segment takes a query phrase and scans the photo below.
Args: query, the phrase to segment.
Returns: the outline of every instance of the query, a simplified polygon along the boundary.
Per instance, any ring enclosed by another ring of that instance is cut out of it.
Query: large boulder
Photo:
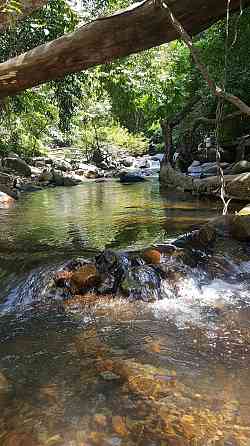
[[[236,163],[229,167],[225,172],[226,174],[235,175],[250,172],[250,162],[244,160]]]
[[[79,163],[78,168],[75,172],[78,175],[83,176],[89,179],[94,179],[98,178],[102,176],[101,171],[96,166],[91,164]]]
[[[54,170],[52,171],[53,175],[53,183],[57,186],[75,186],[81,183],[81,179],[77,176],[75,175],[70,176],[63,173],[60,171]]]
[[[213,176],[217,175],[218,171],[218,166],[216,162],[212,163],[206,163],[201,166],[202,168],[202,176]],[[220,167],[224,170],[223,171],[228,168],[229,164],[227,163],[220,163]]]
[[[44,169],[40,175],[39,174],[38,181],[42,183],[47,182],[45,183],[49,182],[48,183],[52,182],[54,177],[53,178],[53,174],[52,170],[48,169]]]
[[[210,220],[207,224],[203,226],[203,229],[211,229],[212,231],[216,231],[217,234],[223,237],[231,237],[237,240],[244,241],[250,241],[250,215],[239,215],[229,215],[216,217],[215,219]]]
[[[38,176],[42,173],[42,169],[34,166],[31,166],[31,173],[33,177],[37,177]]]
[[[160,180],[163,185],[170,189],[176,189],[184,191],[193,191],[194,189],[194,180],[193,178],[173,169],[173,167],[169,164],[171,163],[165,163],[161,165],[160,176]]]
[[[59,170],[64,172],[71,171],[72,169],[72,167],[71,163],[65,160],[61,159],[56,159],[53,161],[53,165],[54,169]]]
[[[14,158],[8,157],[3,159],[3,166],[5,170],[13,171],[18,174],[26,177],[30,177],[32,173],[30,166],[23,160],[19,158],[13,157]]]
[[[0,191],[0,205],[3,204],[11,204],[15,202],[15,199],[9,195],[4,192]]]
[[[243,216],[248,215],[250,216],[250,204],[248,204],[242,208],[237,214],[238,215],[239,215]]]
[[[123,183],[129,184],[132,183],[136,183],[145,181],[145,178],[142,172],[137,170],[132,170],[128,171],[124,171],[120,172],[120,182]]]
[[[134,163],[135,159],[136,158],[130,157],[124,157],[126,158],[121,158],[123,159],[119,160],[121,164],[125,167],[132,167]]]
[[[29,164],[35,167],[40,168],[44,168],[49,165],[51,165],[53,164],[53,160],[51,158],[47,157],[34,157],[29,160]]]

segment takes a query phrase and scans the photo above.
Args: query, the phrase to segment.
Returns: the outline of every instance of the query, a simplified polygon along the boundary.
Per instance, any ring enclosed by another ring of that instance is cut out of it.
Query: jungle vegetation
[[[135,153],[144,153],[148,148],[149,138],[154,140],[159,151],[163,149],[160,121],[171,120],[191,103],[192,105],[180,122],[173,130],[173,144],[183,144],[187,134],[200,117],[214,119],[216,113],[217,101],[193,61],[188,49],[182,41],[178,40],[107,64],[95,67],[79,73],[67,75],[63,79],[32,88],[12,97],[1,99],[0,154],[6,154],[11,151],[27,155],[33,155],[44,152],[49,145],[57,144],[79,148],[87,153],[100,144]],[[80,24],[102,15],[110,13],[126,5],[119,0],[85,0],[77,7],[65,0],[50,0],[47,4],[22,20],[11,24],[0,33],[0,63],[76,29]],[[220,84],[226,83],[228,91],[250,104],[250,61],[248,53],[250,34],[250,7],[230,15],[229,22],[224,18],[205,31],[195,36],[194,41],[212,78]],[[250,118],[239,113],[235,119],[225,120],[221,130],[221,138],[225,141],[230,141],[240,135],[250,131]],[[200,137],[208,131],[213,131],[213,126],[204,124],[196,127],[196,136]],[[225,103],[224,114],[236,112],[232,105]],[[18,8],[18,2],[12,2],[9,7]]]

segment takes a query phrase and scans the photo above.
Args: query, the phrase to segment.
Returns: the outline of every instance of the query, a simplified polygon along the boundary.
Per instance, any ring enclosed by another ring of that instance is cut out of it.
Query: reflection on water
[[[94,304],[82,302],[65,306],[43,298],[43,291],[53,272],[62,263],[76,255],[92,257],[96,251],[105,247],[134,249],[167,239],[171,239],[205,221],[217,212],[216,204],[186,196],[160,194],[156,180],[127,187],[111,181],[106,183],[91,183],[75,188],[60,188],[23,196],[16,206],[0,210],[0,275],[2,294],[0,327],[0,446],[139,446],[250,446],[250,381],[249,366],[250,330],[250,285],[247,279],[239,282],[224,278],[198,284],[195,273],[182,282],[175,294],[166,291],[167,297],[155,304],[133,303],[104,297]],[[249,273],[250,267],[249,260],[242,247],[222,245],[221,254],[226,255],[235,269]],[[9,381],[7,386],[1,374]]]
[[[152,181],[126,186],[114,181],[103,183],[90,182],[74,188],[62,188],[50,189],[23,196],[16,206],[0,212],[0,221],[1,227],[6,229],[0,233],[0,246],[8,250],[15,247],[15,251],[32,251],[50,249],[76,250],[88,246],[92,248],[102,248],[111,246],[119,248],[147,245],[159,239],[174,236],[207,219],[216,213],[218,205],[200,201],[190,195],[186,197],[179,195],[159,195],[159,185],[157,181]]]

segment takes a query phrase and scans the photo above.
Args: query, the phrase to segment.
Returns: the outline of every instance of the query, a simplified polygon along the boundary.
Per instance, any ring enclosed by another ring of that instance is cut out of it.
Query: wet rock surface
[[[84,296],[89,297],[92,292],[94,301],[103,295],[123,297],[130,301],[143,301],[150,302],[160,300],[166,296],[166,288],[168,297],[177,296],[182,288],[186,278],[194,278],[199,285],[216,279],[229,279],[235,281],[244,280],[244,272],[231,261],[223,256],[223,244],[225,238],[231,237],[232,253],[235,257],[235,262],[240,248],[242,251],[241,256],[248,259],[248,254],[245,245],[234,246],[238,241],[248,240],[249,218],[238,216],[231,216],[232,218],[219,217],[204,225],[199,229],[178,238],[171,243],[162,244],[139,251],[119,252],[111,250],[105,250],[96,256],[94,260],[77,259],[67,263],[62,269],[55,274],[50,297],[55,296],[57,292],[53,288],[60,289],[60,298],[67,300],[76,297],[84,303]]]

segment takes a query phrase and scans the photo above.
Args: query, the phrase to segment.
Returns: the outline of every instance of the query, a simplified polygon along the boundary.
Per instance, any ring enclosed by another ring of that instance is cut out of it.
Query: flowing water
[[[0,446],[46,446],[137,445],[156,446],[250,445],[250,376],[249,372],[250,314],[249,280],[250,262],[248,246],[228,241],[222,245],[220,254],[230,266],[228,275],[207,280],[198,269],[194,269],[174,292],[170,293],[166,282],[162,300],[152,304],[102,297],[99,302],[64,305],[46,297],[44,291],[55,271],[71,258],[80,257],[92,258],[102,249],[132,250],[171,240],[201,224],[222,211],[216,202],[200,201],[189,195],[160,193],[158,181],[153,179],[144,183],[124,186],[115,181],[101,182],[90,182],[74,188],[56,188],[25,195],[13,206],[0,208],[0,274],[1,286],[0,311]],[[8,379],[9,387],[1,381],[2,374]],[[244,280],[237,280],[239,273],[244,276]]]

